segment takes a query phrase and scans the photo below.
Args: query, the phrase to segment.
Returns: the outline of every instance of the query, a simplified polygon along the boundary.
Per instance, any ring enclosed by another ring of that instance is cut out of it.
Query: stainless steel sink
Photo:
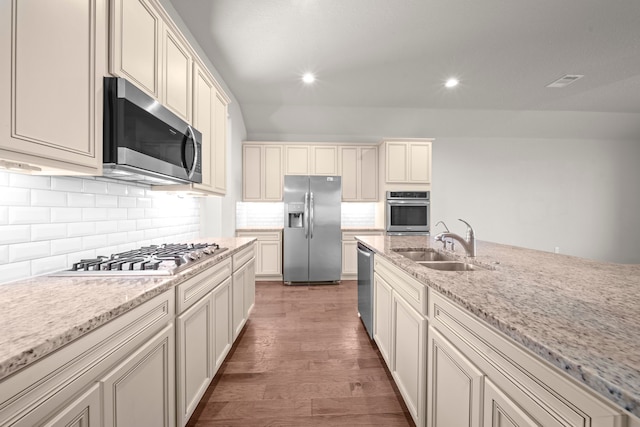
[[[475,271],[481,269],[475,265],[459,261],[419,261],[418,264],[433,269],[443,271]]]
[[[419,250],[415,251],[405,250],[393,250],[398,254],[417,262],[424,261],[449,261],[452,259],[434,250]]]

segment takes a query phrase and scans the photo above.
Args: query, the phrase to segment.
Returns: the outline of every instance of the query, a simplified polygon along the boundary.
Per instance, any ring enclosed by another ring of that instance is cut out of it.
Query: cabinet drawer
[[[245,231],[239,231],[236,233],[237,237],[255,237],[259,241],[279,241],[281,238],[281,231],[272,231],[274,232],[268,231],[253,232]]]
[[[249,247],[233,255],[233,271],[237,271],[240,267],[247,263],[250,259],[254,258],[254,244],[252,244]]]
[[[427,287],[414,278],[382,258],[378,256],[374,258],[374,271],[378,274],[400,295],[415,309],[424,316],[427,316],[427,311],[428,307],[427,300],[428,291]]]
[[[231,267],[231,259],[227,258],[221,262],[198,274],[192,278],[177,286],[177,297],[176,312],[181,313],[195,303],[201,298],[221,283],[232,274]]]
[[[351,241],[355,240],[356,236],[383,236],[384,232],[382,231],[343,231],[342,234],[342,241]]]
[[[431,324],[463,353],[517,404],[523,408],[530,416],[543,425],[600,426],[616,426],[605,422],[606,418],[612,422],[622,416],[619,410],[559,370],[491,327],[481,322],[465,310],[460,308],[446,298],[432,290],[430,312],[432,313]],[[590,423],[595,419],[599,420],[594,424]]]

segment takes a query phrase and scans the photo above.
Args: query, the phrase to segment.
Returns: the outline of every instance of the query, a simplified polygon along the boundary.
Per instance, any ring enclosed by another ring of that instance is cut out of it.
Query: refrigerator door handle
[[[304,211],[303,215],[304,215],[303,223],[305,234],[305,239],[307,239],[309,234],[309,205],[308,201],[309,197],[309,193],[305,191],[304,202]]]
[[[314,196],[312,191],[310,194],[310,220],[309,218],[310,224],[310,238],[313,238],[314,222]]]

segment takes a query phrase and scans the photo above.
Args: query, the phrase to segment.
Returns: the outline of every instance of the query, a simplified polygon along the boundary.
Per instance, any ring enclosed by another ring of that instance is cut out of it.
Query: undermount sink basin
[[[417,263],[421,265],[433,269],[443,271],[475,271],[481,269],[475,265],[463,262],[457,261],[423,261]]]
[[[424,261],[450,261],[450,258],[436,251],[432,250],[418,250],[414,251],[406,250],[396,250],[395,252],[398,254],[417,262]]]

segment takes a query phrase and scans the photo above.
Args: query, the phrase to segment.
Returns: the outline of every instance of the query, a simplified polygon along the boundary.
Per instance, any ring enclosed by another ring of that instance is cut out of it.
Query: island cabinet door
[[[426,350],[427,320],[394,291],[392,295],[392,367],[391,372],[410,413],[417,426],[424,426],[426,401],[425,395],[426,387]]]
[[[538,427],[542,424],[536,422],[506,395],[493,384],[490,380],[486,379],[484,389],[484,418],[483,427]],[[562,424],[553,424],[557,426]],[[546,426],[550,424],[543,424]]]
[[[42,427],[97,427],[101,426],[101,412],[100,391],[99,384],[94,384],[88,391],[84,393],[70,405],[69,405],[46,423],[42,424]],[[23,424],[26,426],[35,424]]]
[[[212,292],[214,323],[214,353],[213,351],[214,374],[219,369],[232,346],[233,342],[232,315],[232,279],[228,278]]]
[[[378,274],[374,274],[374,339],[388,367],[391,368],[391,322],[392,300],[392,289]]]
[[[174,324],[170,324],[144,344],[136,351],[117,366],[100,381],[102,386],[104,426],[133,427],[147,426],[168,427],[175,426],[175,395],[174,374],[175,370],[174,361]]]
[[[436,331],[433,327],[429,327],[428,366],[428,389],[427,427],[445,427],[449,426],[472,427],[479,427],[481,423],[482,390],[484,374],[445,338]]]

